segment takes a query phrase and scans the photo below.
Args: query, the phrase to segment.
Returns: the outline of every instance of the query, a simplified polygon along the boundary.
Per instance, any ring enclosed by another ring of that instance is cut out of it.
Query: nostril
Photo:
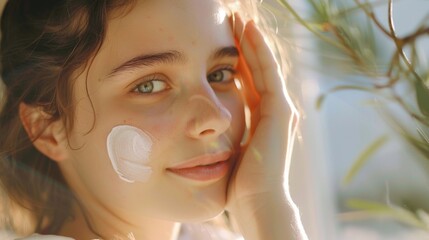
[[[200,136],[210,135],[215,133],[215,130],[213,129],[209,129],[202,131],[200,134]]]

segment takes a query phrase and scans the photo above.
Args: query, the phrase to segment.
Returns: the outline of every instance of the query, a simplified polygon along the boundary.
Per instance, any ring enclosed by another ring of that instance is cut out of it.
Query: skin
[[[212,57],[216,49],[234,46],[234,40],[226,17],[220,25],[214,14],[220,10],[218,5],[214,2],[153,0],[149,1],[138,1],[136,6],[126,16],[109,20],[106,40],[90,67],[77,78],[75,87],[76,111],[76,124],[69,135],[70,147],[66,147],[66,159],[60,162],[60,166],[73,189],[93,220],[95,228],[104,236],[121,235],[125,236],[131,231],[137,239],[169,239],[169,236],[157,236],[163,232],[171,232],[175,221],[202,221],[213,217],[222,212],[226,203],[227,176],[215,182],[196,183],[177,177],[166,171],[168,167],[202,154],[232,150],[236,156],[244,129],[243,106],[240,95],[228,70],[221,70],[226,67],[235,69],[238,57]],[[148,182],[131,184],[121,180],[113,170],[107,155],[106,146],[107,135],[114,126],[123,124],[137,127],[150,134],[154,141],[148,165],[154,170]],[[140,55],[162,53],[171,51],[179,52],[184,56],[176,62],[158,63],[151,66],[141,66],[112,74],[122,64]],[[157,91],[150,94],[138,92],[138,84],[152,80]],[[217,71],[226,74],[224,82],[208,82],[207,76]],[[73,222],[63,228],[64,233],[79,239],[86,239],[86,235],[77,235],[67,228],[75,228]],[[86,94],[86,84],[96,115],[94,119],[91,104]],[[93,120],[96,125],[91,129]],[[152,226],[162,226],[157,229]]]
[[[169,236],[156,236],[162,232],[170,232],[176,221],[200,221],[214,217],[222,211],[226,202],[227,176],[216,182],[193,183],[168,173],[165,168],[203,154],[228,150],[237,151],[244,130],[243,107],[240,96],[233,82],[228,79],[221,83],[207,82],[207,75],[226,67],[234,69],[238,61],[237,57],[213,57],[214,52],[220,48],[234,46],[234,41],[226,18],[220,25],[212,14],[220,9],[214,2],[210,4],[193,1],[140,1],[126,16],[109,20],[106,40],[89,69],[76,79],[76,124],[69,136],[71,148],[67,148],[67,159],[60,162],[60,167],[94,222],[95,228],[105,236],[116,234],[125,235],[130,231],[139,239],[162,239]],[[148,182],[130,184],[121,180],[112,169],[106,150],[106,138],[112,127],[123,124],[135,126],[150,134],[154,142],[149,165],[154,170]],[[183,58],[174,63],[157,63],[152,66],[141,66],[123,71],[112,72],[126,62],[140,55],[161,53],[169,51],[181,52]],[[136,85],[156,79],[156,93],[138,93]],[[96,115],[94,120],[90,101],[86,94],[86,83]],[[73,233],[72,237],[83,239],[87,237]],[[194,95],[207,100],[192,101]],[[63,232],[72,234],[66,225]],[[93,119],[96,126],[91,130]],[[84,81],[88,73],[88,82]]]
[[[34,143],[39,150],[58,163],[63,173],[87,214],[95,230],[107,239],[132,233],[136,239],[176,239],[178,222],[204,221],[218,215],[226,208],[236,220],[246,240],[269,239],[306,239],[299,218],[297,209],[284,185],[289,163],[287,159],[288,148],[293,142],[297,113],[287,93],[284,80],[279,74],[278,65],[253,21],[245,25],[238,17],[231,25],[226,17],[219,18],[219,5],[214,1],[186,0],[141,0],[127,15],[109,20],[106,39],[89,69],[85,69],[76,79],[74,96],[76,111],[74,128],[66,135],[61,121],[53,122]],[[150,134],[154,141],[149,165],[154,171],[148,182],[131,184],[121,180],[113,170],[107,155],[106,144],[107,135],[114,126],[126,124],[137,127]],[[199,155],[232,149],[231,174],[217,181],[201,182],[189,181],[171,174],[165,169]],[[221,83],[208,81],[210,74],[226,67],[236,69],[243,79],[245,95],[252,111],[251,141],[241,150],[240,145],[244,130],[244,119],[242,95],[233,82],[227,81]],[[118,66],[142,54],[153,54],[168,51],[179,52],[183,55],[180,61],[161,63],[115,72]],[[65,224],[60,234],[78,239],[96,238],[86,224],[80,207],[75,205],[76,218]],[[30,136],[37,130],[37,110],[21,104],[21,116],[36,116],[32,118],[21,117]],[[156,89],[161,91],[151,94],[136,93],[136,85],[149,80],[162,80],[166,85],[157,82]],[[220,48],[235,46],[235,39],[239,39],[240,57],[233,56],[213,57],[213,52]]]
[[[246,24],[237,16],[233,29],[236,39],[242,39],[240,45],[242,52],[239,67],[246,85],[255,87],[246,90],[246,95],[257,99],[260,101],[248,101],[253,113],[252,120],[252,138],[248,145],[242,151],[243,155],[238,160],[237,166],[229,184],[227,209],[236,217],[239,226],[246,240],[272,239],[278,240],[287,239],[308,239],[300,219],[299,210],[291,198],[288,183],[288,179],[290,164],[290,157],[297,128],[299,113],[295,107],[288,93],[278,64],[255,23],[251,21]],[[248,181],[249,176],[255,181]]]

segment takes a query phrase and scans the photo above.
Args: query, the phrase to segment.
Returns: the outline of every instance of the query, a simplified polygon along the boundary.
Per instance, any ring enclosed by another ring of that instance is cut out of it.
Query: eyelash
[[[169,85],[166,80],[162,80],[161,78],[165,78],[156,74],[151,76],[151,79],[147,80],[145,80],[136,84],[135,85],[132,91],[133,92],[139,94],[147,95],[152,94],[156,94],[167,90],[170,88]],[[226,85],[233,82],[233,78],[234,79],[237,72],[235,68],[231,66],[227,65],[228,66],[222,66],[219,68],[213,71],[207,75],[207,81],[212,84],[221,85]],[[210,76],[214,76],[215,73],[223,73],[222,77],[223,77],[221,81],[210,81]],[[151,87],[151,92],[144,92],[139,89],[145,85],[146,83],[146,87]],[[155,88],[160,88],[159,84],[161,84],[164,89],[153,92],[154,87]],[[226,79],[224,79],[225,71],[229,73],[231,76]],[[159,85],[155,86],[154,83]],[[147,85],[147,84],[151,84],[152,85]]]
[[[132,91],[135,93],[140,94],[144,94],[146,95],[151,94],[155,94],[166,90],[170,88],[166,80],[162,80],[163,77],[160,76],[156,74],[154,75],[152,75],[149,80],[145,80],[136,84],[133,89]],[[155,91],[154,93],[152,88],[151,92],[142,92],[140,88],[144,86],[146,84],[147,84],[151,83],[153,88],[160,87],[158,86],[154,86],[154,83],[158,84],[162,84],[165,88],[165,89]]]
[[[222,73],[225,71],[229,73],[231,76],[225,80],[223,80],[219,82],[215,81],[213,81],[213,83],[218,84],[227,84],[233,82],[233,80],[235,77],[235,76],[237,73],[236,69],[234,67],[227,65],[225,66],[223,66],[213,71],[207,75],[207,79],[210,83],[209,77],[215,73],[221,72]]]

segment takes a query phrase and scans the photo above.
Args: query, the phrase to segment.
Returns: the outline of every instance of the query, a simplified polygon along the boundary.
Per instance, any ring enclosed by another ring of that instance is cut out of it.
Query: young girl
[[[294,239],[306,238],[299,223],[298,213],[284,185],[284,171],[293,141],[297,114],[288,96],[280,69],[254,21],[244,23],[235,11],[253,11],[252,4],[239,1],[195,0],[63,0],[9,0],[2,15],[2,76],[5,87],[4,104],[0,118],[1,184],[13,207],[20,206],[31,215],[32,233],[64,236],[75,239],[177,239],[180,223],[207,221],[227,209],[246,240],[267,239]]]

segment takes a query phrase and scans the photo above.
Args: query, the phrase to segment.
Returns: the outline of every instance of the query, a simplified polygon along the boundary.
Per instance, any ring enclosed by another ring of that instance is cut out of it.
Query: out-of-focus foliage
[[[321,46],[316,53],[322,56],[330,55],[329,61],[320,61],[327,67],[348,76],[349,81],[343,81],[320,95],[316,104],[316,108],[321,108],[326,98],[338,91],[354,90],[369,92],[381,100],[376,103],[383,111],[393,126],[403,137],[410,144],[429,161],[429,68],[421,57],[426,57],[424,51],[418,43],[425,38],[428,43],[429,29],[429,13],[405,35],[399,36],[395,29],[394,11],[395,7],[393,0],[350,0],[346,1],[324,0],[306,0],[305,2],[310,10],[310,15],[293,6],[290,0],[276,0],[280,5],[293,16],[295,21],[313,34]],[[391,205],[385,205],[362,201],[351,201],[349,205],[354,208],[365,209],[368,213],[389,215],[403,222],[428,230],[429,215],[421,209],[416,212]],[[344,184],[350,182],[372,154],[386,142],[386,137],[381,137],[371,144],[358,158],[344,179]],[[412,128],[396,117],[394,113],[390,112],[388,105],[394,105],[404,111],[411,120]],[[388,19],[384,21],[377,14],[376,8],[385,10]],[[404,94],[400,91],[405,87],[412,90]],[[413,4],[411,0],[406,0],[408,4]],[[393,46],[387,49],[386,45]]]

